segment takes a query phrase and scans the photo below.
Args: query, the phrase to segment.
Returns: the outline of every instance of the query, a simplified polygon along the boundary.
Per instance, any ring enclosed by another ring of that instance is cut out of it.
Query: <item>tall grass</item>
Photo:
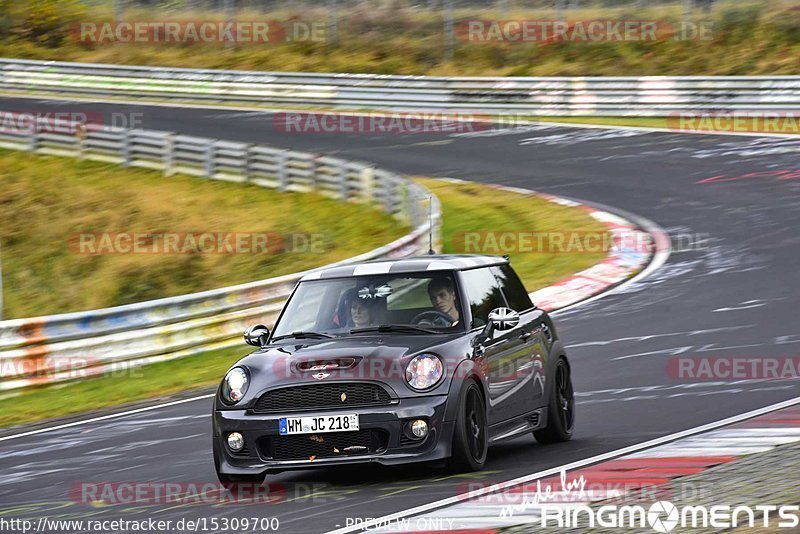
[[[696,9],[693,19],[713,22],[713,40],[707,41],[665,39],[652,42],[632,42],[478,43],[457,39],[452,54],[445,53],[442,12],[412,5],[404,1],[364,2],[340,8],[336,43],[329,40],[265,44],[194,44],[172,45],[136,43],[87,44],[77,42],[68,31],[76,21],[112,20],[110,2],[89,10],[77,0],[40,0],[26,9],[17,4],[6,9],[0,31],[0,52],[2,56],[134,64],[263,70],[454,75],[686,75],[797,74],[800,70],[800,4],[794,1],[759,2],[721,0],[710,14]],[[592,7],[567,12],[569,20],[612,19],[658,20],[678,25],[684,17],[680,3],[636,9],[627,1],[616,7]],[[241,9],[236,14],[237,21],[302,21],[328,25],[328,11],[321,7],[295,3],[268,11]],[[552,20],[557,16],[552,8],[525,9],[513,3],[509,14],[499,13],[491,3],[485,8],[463,8],[455,11],[455,25],[476,18],[494,20]],[[174,2],[171,8],[126,10],[126,21],[223,20],[222,11],[194,11],[183,8],[185,2]],[[0,0],[11,6],[14,0]]]

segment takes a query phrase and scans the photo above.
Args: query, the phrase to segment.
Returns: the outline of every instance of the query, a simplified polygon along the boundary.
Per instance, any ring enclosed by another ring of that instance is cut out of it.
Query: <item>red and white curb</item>
[[[735,461],[747,455],[767,452],[780,445],[800,442],[800,406],[794,405],[711,431],[695,435],[577,469],[561,475],[548,477],[505,488],[501,492],[489,493],[448,505],[424,514],[401,518],[371,528],[369,532],[429,532],[492,533],[501,528],[520,525],[540,526],[541,507],[588,505],[611,498],[627,496],[640,501],[669,500],[672,493],[703,490],[700,488],[682,488],[680,477],[696,474],[718,465]]]
[[[615,240],[618,246],[613,247],[603,261],[585,270],[570,276],[550,286],[539,289],[530,294],[534,303],[546,310],[560,312],[572,307],[584,304],[612,293],[615,288],[645,277],[665,263],[670,253],[670,240],[668,235],[653,222],[639,217],[636,223],[630,220],[635,216],[622,216],[572,200],[521,188],[495,185],[489,187],[529,196],[535,196],[564,206],[575,207],[585,210],[590,216],[607,225],[608,231],[632,237],[621,237]],[[21,432],[0,437],[0,442],[114,418],[118,418],[183,403],[212,398],[213,393],[144,407]],[[651,252],[641,252],[641,244],[649,240],[653,245]],[[470,183],[463,180],[452,178],[438,178],[443,181],[454,183]]]
[[[539,307],[547,311],[561,310],[593,297],[625,282],[641,271],[650,263],[659,263],[656,267],[665,263],[670,251],[670,240],[668,235],[654,223],[647,221],[649,228],[621,216],[577,201],[522,188],[487,184],[489,187],[526,196],[534,196],[564,206],[580,209],[605,226],[612,238],[613,245],[603,260],[593,266],[565,278],[549,286],[538,289],[530,294],[532,301]],[[470,183],[459,179],[449,178],[440,179],[452,183]]]

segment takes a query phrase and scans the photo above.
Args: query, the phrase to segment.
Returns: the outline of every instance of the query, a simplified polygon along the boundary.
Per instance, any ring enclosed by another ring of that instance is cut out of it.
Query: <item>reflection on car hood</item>
[[[406,362],[415,355],[426,350],[432,350],[456,336],[442,336],[383,334],[350,336],[341,338],[316,340],[300,339],[264,348],[244,358],[239,364],[248,366],[252,373],[268,377],[271,384],[303,382],[313,382],[324,379],[351,379],[384,381],[391,382],[401,378]]]

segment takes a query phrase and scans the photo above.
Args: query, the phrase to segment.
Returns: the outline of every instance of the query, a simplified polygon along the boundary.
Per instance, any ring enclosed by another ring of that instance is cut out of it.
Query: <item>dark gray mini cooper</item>
[[[488,445],[529,432],[542,444],[570,440],[574,424],[574,397],[568,360],[549,315],[534,305],[506,257],[465,255],[434,255],[322,269],[305,276],[298,284],[283,309],[272,332],[260,324],[245,332],[246,342],[259,348],[235,364],[226,374],[216,394],[213,416],[213,450],[216,469],[221,482],[261,482],[268,473],[333,465],[364,463],[396,464],[438,460],[455,470],[478,470],[485,465]]]

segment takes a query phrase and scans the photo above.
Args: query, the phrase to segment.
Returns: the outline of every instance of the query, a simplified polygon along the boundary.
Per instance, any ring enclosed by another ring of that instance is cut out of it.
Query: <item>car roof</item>
[[[300,281],[339,278],[346,278],[358,276],[378,274],[395,274],[431,271],[447,271],[460,270],[489,265],[496,265],[508,263],[508,259],[500,256],[460,254],[439,254],[393,259],[375,260],[352,265],[336,266],[316,270],[302,277]]]

